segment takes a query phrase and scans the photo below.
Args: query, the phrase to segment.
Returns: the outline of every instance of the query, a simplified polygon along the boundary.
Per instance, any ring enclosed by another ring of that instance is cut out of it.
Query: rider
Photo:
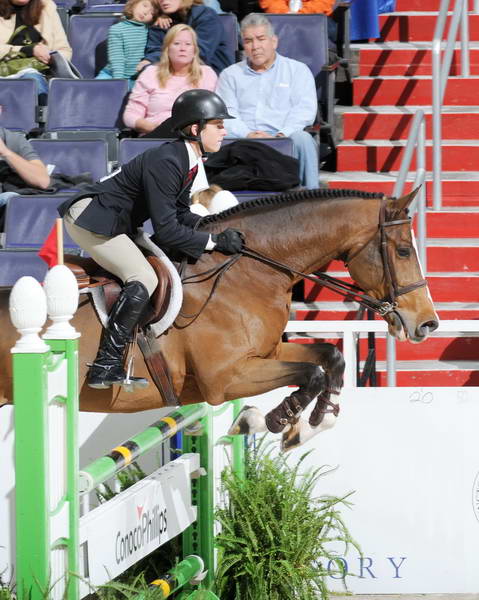
[[[89,370],[87,382],[90,387],[105,388],[125,382],[124,358],[126,347],[158,283],[155,272],[131,238],[147,219],[151,219],[154,230],[153,241],[162,249],[197,259],[205,251],[218,251],[224,254],[238,253],[243,248],[243,235],[230,228],[216,235],[193,229],[201,217],[190,211],[190,198],[193,192],[209,187],[202,162],[206,152],[217,152],[226,133],[223,120],[231,118],[223,101],[215,93],[200,89],[185,91],[175,101],[169,121],[177,139],[146,151],[109,176],[63,203],[59,208],[60,215],[64,217],[65,227],[71,238],[101,266],[119,278],[124,284],[118,299],[112,307],[97,355]],[[147,385],[147,380],[140,378],[129,378],[141,385]]]

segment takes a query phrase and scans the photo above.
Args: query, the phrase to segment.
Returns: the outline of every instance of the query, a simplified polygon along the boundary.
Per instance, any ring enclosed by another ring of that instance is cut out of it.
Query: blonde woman
[[[180,24],[171,28],[165,37],[163,49],[158,63],[147,68],[140,74],[130,95],[123,117],[125,125],[148,137],[172,137],[166,132],[162,132],[159,126],[171,116],[171,110],[174,102],[181,93],[196,88],[214,91],[217,80],[217,76],[211,67],[201,64],[196,34],[192,28],[187,25]]]

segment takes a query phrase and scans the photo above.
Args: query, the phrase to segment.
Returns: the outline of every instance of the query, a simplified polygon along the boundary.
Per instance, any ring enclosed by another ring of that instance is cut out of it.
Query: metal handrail
[[[442,142],[441,119],[443,102],[456,42],[458,35],[459,27],[461,23],[461,77],[468,77],[470,72],[469,57],[468,0],[455,0],[445,48],[443,42],[444,32],[446,25],[450,0],[442,0],[436,24],[432,46],[432,91],[433,155],[433,206],[434,210],[440,210],[442,206]],[[479,2],[475,0],[475,10],[479,12]],[[441,62],[441,52],[444,48],[443,60]]]

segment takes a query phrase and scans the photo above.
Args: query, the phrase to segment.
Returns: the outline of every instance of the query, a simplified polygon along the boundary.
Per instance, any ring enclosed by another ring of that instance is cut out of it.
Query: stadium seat
[[[232,61],[236,63],[238,51],[238,22],[236,16],[233,14],[219,14],[218,16],[222,24],[226,34],[225,39],[228,45],[227,47]]]
[[[73,51],[72,62],[78,69],[84,78],[93,78],[107,64],[107,41],[108,31],[110,26],[119,21],[119,15],[109,14],[80,14],[71,16],[69,24],[68,37]]]
[[[72,176],[89,173],[94,182],[105,176],[108,172],[107,142],[103,139],[76,140],[33,139],[30,142],[45,164],[55,165],[55,170],[52,174],[59,173]]]
[[[42,246],[58,217],[57,207],[67,198],[72,196],[67,194],[51,196],[45,195],[17,196],[10,199],[6,208],[5,219],[4,248],[9,249],[37,250]],[[78,247],[64,231],[64,248],[71,250],[78,250]]]
[[[37,94],[35,81],[28,79],[9,79],[5,78],[0,80],[0,126],[8,129],[26,132],[30,131],[38,126],[37,119]]]
[[[143,152],[149,149],[160,145],[171,140],[165,139],[156,139],[148,138],[144,139],[140,138],[124,138],[120,140],[119,151],[119,164],[125,164]]]
[[[21,276],[31,276],[41,282],[44,280],[48,268],[46,263],[37,255],[36,251],[16,251],[0,250],[0,287],[12,287]]]
[[[124,104],[128,90],[128,84],[126,80],[118,79],[105,80],[71,79],[51,79],[49,86],[49,100],[46,127],[46,132],[89,130],[119,130],[121,126],[121,118]]]
[[[122,14],[125,4],[98,4],[94,3],[96,4],[91,4],[87,5],[82,14],[101,13],[112,13],[116,14],[118,13]]]

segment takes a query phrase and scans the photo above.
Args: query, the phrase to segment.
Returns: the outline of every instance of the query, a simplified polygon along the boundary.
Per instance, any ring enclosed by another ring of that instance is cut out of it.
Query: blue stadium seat
[[[94,3],[96,4],[88,4],[84,10],[82,14],[101,13],[111,13],[117,14],[117,13],[121,14],[126,4],[118,4],[120,3],[112,4],[100,4]]]
[[[124,138],[120,140],[119,151],[119,164],[125,164],[143,152],[151,148],[156,147],[170,140],[166,139],[158,139],[148,138],[144,139],[140,138]]]
[[[7,206],[5,216],[5,228],[4,249],[20,249],[29,250],[38,249],[42,246],[53,226],[58,215],[57,208],[70,195],[58,195],[54,196],[42,195],[32,196],[17,196],[10,199]],[[78,246],[71,239],[65,231],[64,236],[64,248],[71,250],[78,250]]]
[[[238,22],[236,16],[233,14],[219,14],[218,16],[222,24],[225,31],[226,35],[225,39],[227,43],[228,52],[230,53],[231,58],[234,63],[237,59],[238,47]]]
[[[96,181],[108,174],[107,144],[104,139],[72,140],[32,139],[30,142],[45,164],[55,165],[55,170],[52,174],[59,173],[72,176],[89,173],[94,181]]]
[[[47,264],[37,255],[36,251],[16,251],[0,250],[0,287],[12,287],[21,276],[32,276],[40,282],[44,280],[47,270]]]
[[[93,78],[107,64],[107,41],[108,31],[110,26],[119,21],[119,15],[115,15],[106,13],[108,14],[84,14],[74,15],[70,18],[68,36],[73,51],[72,62],[78,69],[84,78]]]
[[[30,131],[38,126],[37,119],[37,96],[36,85],[34,81],[29,79],[0,79],[0,126],[8,129],[26,132]]]

